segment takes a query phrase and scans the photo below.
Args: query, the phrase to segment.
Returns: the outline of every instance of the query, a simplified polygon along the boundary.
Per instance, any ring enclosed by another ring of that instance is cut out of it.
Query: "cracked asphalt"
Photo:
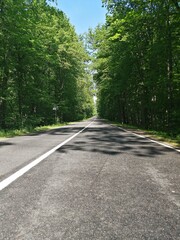
[[[93,123],[80,134],[0,192],[0,240],[102,240],[180,240],[180,154],[176,151],[157,144],[112,126],[99,119],[95,119]],[[70,125],[47,132],[4,140],[0,140],[0,182],[12,174],[82,129],[89,124],[90,120]]]

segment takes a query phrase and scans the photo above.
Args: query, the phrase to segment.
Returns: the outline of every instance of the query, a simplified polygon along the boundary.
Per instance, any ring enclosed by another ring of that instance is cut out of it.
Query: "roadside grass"
[[[78,120],[74,122],[67,122],[59,123],[51,125],[35,127],[29,126],[21,129],[17,129],[1,130],[0,128],[0,139],[3,138],[9,138],[17,136],[22,136],[28,134],[38,133],[47,131],[64,126],[77,123],[81,121],[85,121],[92,118],[87,118],[80,120],[78,122]]]
[[[166,143],[176,148],[180,148],[180,135],[172,135],[165,132],[152,130],[148,130],[141,128],[139,128],[135,126],[125,124],[121,124],[117,122],[107,121],[113,125],[124,128],[125,129],[144,136],[153,140],[155,140]]]
[[[70,124],[68,123],[64,122],[66,123],[60,123],[51,125],[35,127],[27,127],[20,129],[3,130],[0,130],[0,138],[8,138],[18,136],[22,136],[27,134],[36,133],[44,132],[49,130],[57,128],[63,126]]]

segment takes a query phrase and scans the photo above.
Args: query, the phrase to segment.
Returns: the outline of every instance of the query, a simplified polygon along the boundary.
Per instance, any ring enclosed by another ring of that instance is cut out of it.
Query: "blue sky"
[[[86,32],[87,32],[89,27],[93,28],[97,26],[99,22],[101,24],[105,22],[105,17],[106,9],[102,8],[102,4],[101,0],[57,0],[58,6],[58,8],[65,12],[68,17],[70,20],[71,24],[75,26],[76,30],[77,33],[80,34]]]

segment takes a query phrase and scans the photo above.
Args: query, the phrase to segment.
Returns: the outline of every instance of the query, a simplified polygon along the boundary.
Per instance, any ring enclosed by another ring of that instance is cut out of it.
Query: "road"
[[[180,239],[180,157],[179,152],[150,141],[110,125],[99,119],[95,119],[89,126],[61,147],[56,149],[40,163],[32,168],[0,191],[0,240],[6,240],[101,240],[176,240]],[[0,141],[0,183],[15,173],[81,130],[89,124],[91,120],[77,123],[43,133],[13,138]]]

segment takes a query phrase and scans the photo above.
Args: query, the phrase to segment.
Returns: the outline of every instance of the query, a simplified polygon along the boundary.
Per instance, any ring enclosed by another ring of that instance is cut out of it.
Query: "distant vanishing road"
[[[0,141],[0,240],[103,240],[180,240],[180,153],[173,149],[168,148],[131,133],[110,125],[99,119],[92,120],[77,123],[46,132],[32,135],[12,138]]]

